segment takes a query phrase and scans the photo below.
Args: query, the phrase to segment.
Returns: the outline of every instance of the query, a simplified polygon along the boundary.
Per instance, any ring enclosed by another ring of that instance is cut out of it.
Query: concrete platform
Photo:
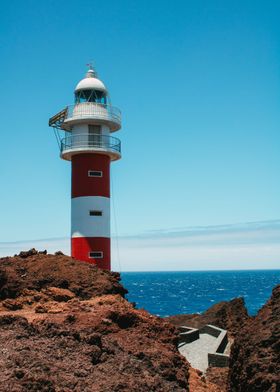
[[[193,367],[202,371],[205,372],[209,366],[222,367],[228,366],[230,348],[230,344],[228,340],[227,331],[211,325],[206,325],[199,330],[192,329],[185,326],[180,327],[181,331],[182,331],[179,336],[179,343],[178,350],[190,363]],[[189,339],[189,334],[193,339]]]
[[[190,363],[193,367],[202,371],[205,372],[208,367],[208,353],[216,351],[217,345],[216,338],[208,334],[200,334],[200,338],[195,341],[191,342],[179,347],[179,351]]]

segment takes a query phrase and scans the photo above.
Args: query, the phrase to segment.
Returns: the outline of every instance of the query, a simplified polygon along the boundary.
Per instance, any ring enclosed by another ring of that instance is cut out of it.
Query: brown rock
[[[217,369],[217,373],[219,373],[219,380],[217,383],[217,379],[212,379],[210,375],[204,376],[201,372],[196,369],[190,368],[189,375],[189,384],[190,392],[226,392],[227,388],[227,369]]]
[[[249,321],[242,329],[236,338],[231,351],[229,379],[229,387],[228,391],[233,392],[276,392],[280,391],[280,285],[273,290],[271,298],[262,308],[258,313],[256,317]]]
[[[65,254],[61,251],[57,251],[56,250],[55,255],[60,256]]]
[[[43,293],[47,295],[53,299],[54,301],[61,302],[66,302],[74,298],[75,296],[75,294],[71,291],[67,289],[64,289],[56,287],[48,287],[47,289],[43,290]]]
[[[228,367],[224,368],[210,367],[207,370],[206,377],[207,381],[213,385],[215,385],[218,390],[222,392],[226,392],[227,390],[228,371],[229,371]]]
[[[48,312],[48,308],[46,306],[42,305],[39,305],[35,307],[35,312],[38,313],[46,313]]]
[[[177,352],[175,333],[175,328],[170,324],[142,310],[137,310],[127,301],[123,297],[126,291],[119,283],[119,274],[102,271],[91,265],[73,260],[69,257],[37,254],[27,257],[4,258],[0,260],[0,392],[13,391],[55,391],[112,392],[116,391],[141,392],[188,392],[189,363]],[[3,310],[3,301],[21,301],[23,307],[15,312]]]
[[[21,302],[17,300],[7,299],[3,301],[2,304],[4,307],[10,310],[17,310],[22,309],[23,306]]]
[[[25,258],[36,255],[39,253],[35,248],[33,248],[27,251],[21,251],[18,256],[22,258]]]
[[[238,332],[246,323],[250,318],[248,315],[247,310],[245,306],[243,298],[237,298],[230,301],[224,301],[214,305],[205,312],[201,314],[185,314],[167,317],[166,319],[174,325],[179,326],[185,325],[194,328],[200,328],[207,324],[211,324],[223,329],[227,329],[231,336],[235,336]]]
[[[37,250],[33,250],[28,257],[9,257],[0,259],[0,299],[15,298],[22,295],[24,289],[29,289],[37,291],[50,287],[56,287],[70,290],[77,296],[84,299],[105,294],[119,294],[123,296],[126,294],[127,290],[119,283],[120,279],[120,275],[116,273],[112,274],[107,271],[102,271],[95,266],[84,262],[78,262],[70,257],[61,255],[60,256],[50,255],[38,255]]]
[[[173,343],[174,328],[155,317],[151,317],[144,311],[135,310],[127,301],[118,296],[113,297],[108,304],[99,305],[94,299],[88,300],[88,304],[94,305],[94,310],[90,313],[84,313],[81,305],[73,309],[71,302],[63,304],[68,307],[58,314],[39,314],[40,318],[29,322],[19,317],[8,318],[0,315],[0,391],[13,390],[23,390],[41,388],[41,379],[56,390],[71,390],[75,385],[75,390],[88,392],[93,391],[156,391],[179,392],[188,391],[188,364],[178,353]],[[137,325],[120,325],[119,320],[111,317],[117,311],[123,321],[130,312],[133,320],[137,320]],[[111,324],[106,326],[103,322],[104,318],[110,320]],[[3,377],[5,373],[5,384],[3,384]]]

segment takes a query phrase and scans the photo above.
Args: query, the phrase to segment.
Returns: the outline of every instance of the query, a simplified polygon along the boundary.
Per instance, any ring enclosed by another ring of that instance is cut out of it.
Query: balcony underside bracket
[[[49,126],[51,126],[58,129],[61,129],[61,127],[65,119],[67,118],[68,109],[67,107],[49,119]]]

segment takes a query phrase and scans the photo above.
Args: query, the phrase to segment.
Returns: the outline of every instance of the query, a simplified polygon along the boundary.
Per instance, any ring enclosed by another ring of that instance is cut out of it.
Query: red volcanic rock
[[[207,371],[207,375],[205,376],[199,371],[196,369],[190,368],[189,373],[189,384],[190,392],[227,392],[227,378],[228,368],[209,368]]]
[[[246,323],[250,318],[248,315],[247,310],[245,306],[243,298],[237,298],[230,301],[224,301],[214,305],[205,312],[201,314],[185,314],[167,317],[166,319],[174,325],[179,326],[185,325],[194,328],[200,328],[207,324],[211,324],[228,331],[230,335],[235,336],[238,332]]]
[[[43,294],[44,293],[48,296],[54,300],[58,302],[66,302],[74,298],[75,296],[75,294],[69,290],[55,287],[48,287],[48,288],[43,290]]]
[[[231,350],[229,380],[228,392],[280,392],[280,285],[273,290],[271,298],[262,308],[254,319],[247,323],[237,336]]]
[[[119,275],[99,270],[91,265],[73,260],[69,257],[61,255],[45,255],[37,253],[22,257],[6,258],[0,260],[0,392],[13,391],[55,391],[112,392],[116,391],[139,392],[183,392],[188,391],[189,364],[178,352],[174,326],[154,316],[143,310],[136,310],[123,296],[126,291],[119,282]]]
[[[65,255],[47,255],[40,253],[33,248],[29,251],[25,252],[20,252],[20,256],[0,258],[0,299],[11,298],[15,298],[21,295],[25,289],[41,291],[43,288],[56,287],[69,290],[82,299],[86,299],[96,295],[109,294],[119,294],[123,296],[128,292],[119,282],[120,278],[119,273],[112,273],[98,269],[95,265],[82,262],[77,263],[77,261]]]
[[[228,367],[222,368],[213,367],[209,367],[207,370],[206,375],[207,382],[215,387],[218,392],[226,392],[227,390],[228,371]]]

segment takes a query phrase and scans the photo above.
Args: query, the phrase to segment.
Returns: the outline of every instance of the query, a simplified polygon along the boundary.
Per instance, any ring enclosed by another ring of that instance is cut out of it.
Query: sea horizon
[[[250,271],[280,271],[280,268],[251,268],[253,269],[248,268],[246,269],[206,269],[198,270],[200,269],[192,270],[142,270],[144,271],[140,270],[135,271],[131,270],[121,271],[117,271],[115,272],[126,273],[161,273],[170,272],[174,273],[179,272],[177,273],[184,272],[238,272],[245,271],[243,272]]]

